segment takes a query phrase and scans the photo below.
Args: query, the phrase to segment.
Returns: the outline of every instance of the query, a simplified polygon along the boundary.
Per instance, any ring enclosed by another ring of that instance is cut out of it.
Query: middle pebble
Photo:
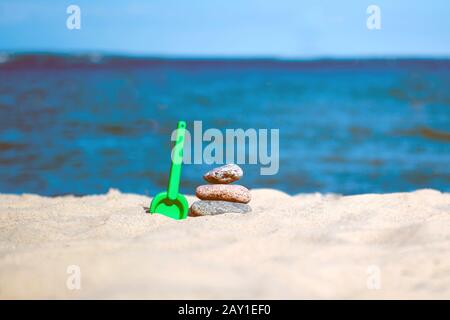
[[[227,201],[244,203],[248,203],[251,199],[251,195],[249,190],[243,186],[239,185],[209,184],[211,185],[202,185],[196,188],[196,195],[199,199],[204,200],[220,200]]]

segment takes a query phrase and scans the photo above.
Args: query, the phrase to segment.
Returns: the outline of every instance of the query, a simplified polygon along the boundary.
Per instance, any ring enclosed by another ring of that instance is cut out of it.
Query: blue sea
[[[299,61],[268,59],[173,59],[88,55],[19,54],[2,57],[0,65],[0,193],[34,193],[46,195],[105,193],[111,187],[122,191],[151,195],[165,189],[170,166],[171,134],[178,120],[186,120],[189,128],[195,120],[203,121],[203,129],[253,128],[280,129],[279,173],[271,176],[260,175],[260,165],[242,165],[245,173],[241,183],[251,188],[276,188],[292,194],[307,192],[329,192],[345,194],[398,192],[426,188],[450,192],[450,60],[426,59],[311,60]],[[204,164],[183,165],[181,192],[193,195],[196,186],[203,183],[202,174],[214,166]]]

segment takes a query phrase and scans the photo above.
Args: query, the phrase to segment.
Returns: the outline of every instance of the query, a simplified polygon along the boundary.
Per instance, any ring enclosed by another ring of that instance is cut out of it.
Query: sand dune
[[[156,298],[160,299],[209,298],[274,298],[278,299],[327,298],[450,298],[450,195],[432,190],[380,195],[374,194],[347,196],[312,194],[291,196],[275,190],[259,189],[253,190],[252,213],[190,218],[183,221],[174,221],[162,216],[145,214],[143,207],[149,205],[151,198],[132,194],[123,194],[113,189],[105,195],[79,197],[69,196],[50,198],[33,195],[0,195],[0,298]],[[69,290],[67,268],[72,265],[80,266],[81,275],[81,290]],[[188,197],[191,204],[195,198]]]

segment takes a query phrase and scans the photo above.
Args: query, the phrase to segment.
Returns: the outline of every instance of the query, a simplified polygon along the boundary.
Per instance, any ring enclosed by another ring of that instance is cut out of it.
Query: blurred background
[[[428,187],[450,192],[450,9],[449,1],[300,1],[296,0],[160,1],[46,1],[0,0],[0,193],[36,193],[45,195],[105,193],[109,188],[150,195],[165,189],[170,165],[170,134],[180,119],[187,120],[190,127],[195,119],[203,121],[203,128],[256,128],[280,129],[280,169],[276,176],[260,176],[260,165],[244,165],[243,184],[253,188],[277,188],[292,194],[303,192],[331,192],[347,194],[405,191]],[[181,192],[191,194],[202,182],[202,173],[212,167],[205,165],[184,165]],[[367,25],[369,4],[380,8],[380,29],[370,29]],[[80,7],[80,30],[66,27],[71,14],[66,11],[71,4]]]

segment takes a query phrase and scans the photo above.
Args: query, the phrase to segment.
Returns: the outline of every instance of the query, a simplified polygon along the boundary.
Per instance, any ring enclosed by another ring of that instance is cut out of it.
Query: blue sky
[[[129,1],[111,0],[75,0],[71,1],[53,0],[0,0],[0,51],[9,51],[104,52],[126,54],[169,56],[257,56],[309,58],[314,57],[391,56],[450,56],[450,0],[374,0],[370,1],[356,0],[333,1],[329,0],[304,1],[296,0],[164,0]],[[71,3],[81,7],[81,30],[67,30],[66,25],[66,9]],[[381,8],[381,30],[368,30],[366,26],[367,6],[375,4]]]

